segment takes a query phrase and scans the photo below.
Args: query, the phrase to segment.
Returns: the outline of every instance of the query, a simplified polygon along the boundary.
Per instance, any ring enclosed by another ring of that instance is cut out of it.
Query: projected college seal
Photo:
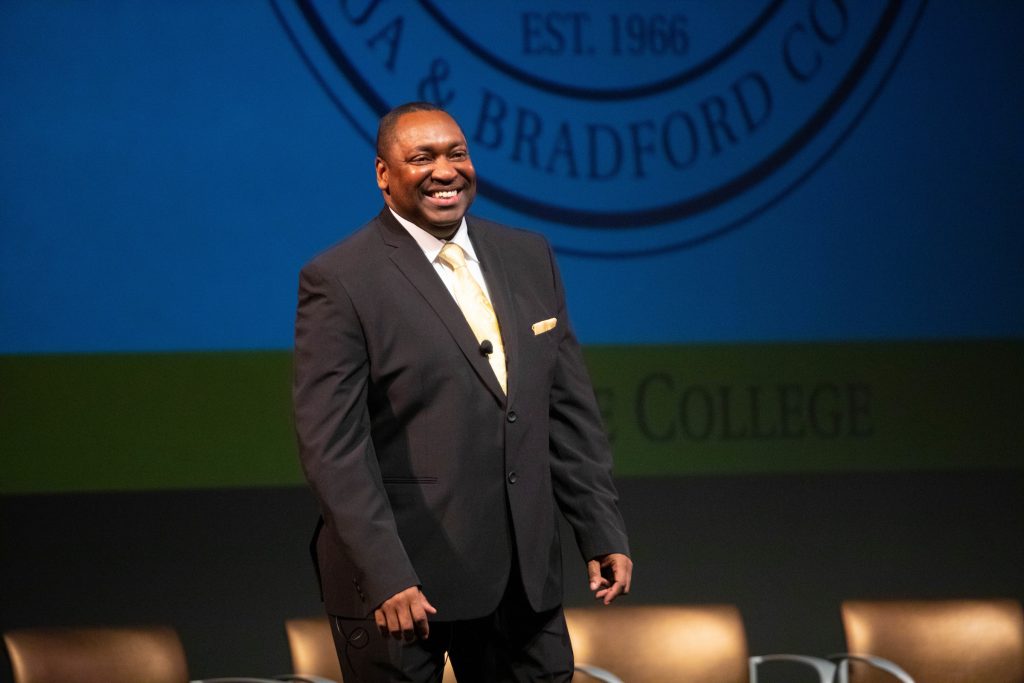
[[[785,196],[819,167],[855,126],[895,66],[923,11],[924,0],[766,0],[740,3],[646,2],[635,6],[593,1],[489,3],[430,0],[272,0],[274,10],[303,59],[345,120],[371,145],[377,119],[394,105],[414,99],[430,100],[446,107],[463,125],[479,175],[479,196],[488,202],[487,215],[505,222],[541,228],[561,253],[614,257],[636,256],[695,246],[738,228]]]

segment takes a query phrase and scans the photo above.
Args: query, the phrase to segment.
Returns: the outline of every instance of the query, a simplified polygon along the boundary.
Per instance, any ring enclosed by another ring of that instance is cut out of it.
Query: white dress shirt
[[[461,247],[465,255],[468,269],[487,297],[491,300],[487,284],[483,276],[481,266],[469,237],[466,221],[464,216],[458,229],[451,239],[446,241],[437,238],[426,231],[400,216],[388,207],[399,222],[415,240],[422,250],[427,260],[431,263],[450,293],[455,299],[455,276],[451,269],[438,258],[440,251],[447,242],[452,242]]]

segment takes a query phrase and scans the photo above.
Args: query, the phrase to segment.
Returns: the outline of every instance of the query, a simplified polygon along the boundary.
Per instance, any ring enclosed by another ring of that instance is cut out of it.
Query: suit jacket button
[[[518,417],[515,411],[509,411],[507,415],[507,420],[509,423],[513,423],[517,421]]]
[[[511,484],[515,484],[517,482],[518,478],[517,474],[515,471],[511,471],[508,475],[508,480]]]

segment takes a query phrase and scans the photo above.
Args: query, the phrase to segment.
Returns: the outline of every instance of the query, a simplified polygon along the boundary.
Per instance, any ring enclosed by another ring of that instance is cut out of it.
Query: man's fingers
[[[420,621],[416,622],[416,629],[415,636],[421,639],[425,640],[429,638],[429,623],[425,618]]]
[[[609,568],[615,580],[608,592],[604,596],[604,604],[609,604],[621,595],[628,594],[631,582],[632,570],[632,562],[626,555],[612,555]]]
[[[412,615],[409,609],[400,609],[398,613],[399,633],[393,634],[395,638],[400,638],[407,642],[411,642],[415,640],[416,636],[416,626]]]
[[[602,575],[602,567],[599,561],[595,560],[590,560],[587,564],[589,583],[589,587],[591,591],[595,591],[601,588],[606,587],[610,584],[607,578]]]
[[[418,637],[426,639],[429,635],[428,614],[436,614],[437,610],[427,600],[418,587],[411,587],[387,599],[374,613],[374,619],[383,636],[412,642]]]
[[[621,586],[620,592],[624,594],[628,594],[631,580],[631,572],[621,563],[616,563],[613,567],[614,584]]]
[[[429,638],[429,625],[427,620],[426,611],[424,604],[425,601],[418,601],[413,604],[411,612],[412,624],[414,631],[407,640],[417,637],[425,639]]]
[[[595,593],[595,598],[602,599],[610,595],[611,595],[613,599],[624,592],[624,583],[616,582],[600,590]]]
[[[624,588],[624,584],[617,582],[610,587],[597,593],[595,597],[599,599],[603,599],[603,603],[607,605],[614,601],[617,597],[623,593]]]
[[[615,553],[588,561],[587,566],[590,582],[590,588],[594,593],[595,599],[601,600],[607,605],[621,595],[628,594],[631,586],[632,562],[629,557],[623,554]]]
[[[422,593],[420,593],[420,604],[424,613],[422,619],[422,624],[419,630],[420,637],[427,639],[429,636],[429,622],[426,615],[428,614],[433,615],[437,613],[437,609],[433,607]]]
[[[401,626],[397,611],[393,609],[388,609],[385,613],[387,624],[387,631],[390,636],[397,639],[401,637]]]

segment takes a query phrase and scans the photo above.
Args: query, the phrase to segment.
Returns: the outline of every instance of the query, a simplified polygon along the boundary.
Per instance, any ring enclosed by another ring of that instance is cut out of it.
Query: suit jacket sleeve
[[[559,334],[558,356],[550,395],[549,416],[549,436],[552,459],[551,467],[554,491],[559,507],[574,531],[579,549],[586,560],[614,552],[630,554],[625,526],[617,505],[618,498],[612,479],[612,454],[580,347],[569,323],[563,286],[553,255],[548,247],[558,309],[557,313],[558,325],[553,332]]]
[[[384,488],[372,438],[367,402],[368,362],[365,339],[358,315],[342,283],[319,271],[316,260],[301,270],[295,337],[293,403],[300,458],[306,476],[320,504],[326,527],[320,533],[335,533],[347,558],[354,564],[356,580],[373,608],[395,593],[420,582],[399,537],[395,520]]]

